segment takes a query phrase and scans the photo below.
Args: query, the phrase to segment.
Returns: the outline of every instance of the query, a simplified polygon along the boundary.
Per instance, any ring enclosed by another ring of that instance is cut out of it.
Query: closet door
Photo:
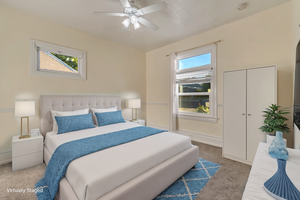
[[[246,160],[246,70],[242,70],[240,71],[224,72],[224,97],[223,101],[224,121],[224,135],[223,137],[224,141],[223,152],[223,156],[234,159],[239,159]]]
[[[259,142],[265,142],[266,138],[266,134],[259,129],[264,123],[263,111],[270,105],[276,103],[277,99],[277,83],[276,66],[271,66],[273,67],[268,67],[252,69],[247,70],[247,161],[253,162],[255,155]]]

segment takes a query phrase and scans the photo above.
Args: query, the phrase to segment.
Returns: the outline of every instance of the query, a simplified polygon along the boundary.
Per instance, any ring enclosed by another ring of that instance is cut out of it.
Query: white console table
[[[244,192],[242,200],[273,200],[275,199],[272,197],[264,190],[263,185],[268,179],[274,175],[277,170],[277,161],[269,155],[268,151],[269,145],[261,142],[258,147],[255,157],[246,186]],[[300,192],[300,150],[290,149],[288,147],[289,157],[287,161],[286,170],[287,174],[296,187]]]

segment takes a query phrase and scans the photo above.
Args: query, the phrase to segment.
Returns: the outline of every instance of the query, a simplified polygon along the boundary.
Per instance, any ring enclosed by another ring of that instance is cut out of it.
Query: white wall
[[[36,116],[30,118],[31,128],[40,128],[39,107],[39,99],[41,94],[100,94],[121,95],[122,98],[141,98],[144,102],[146,98],[146,83],[145,85],[146,71],[145,67],[146,59],[146,53],[130,48],[81,32],[32,16],[4,6],[0,5],[0,58],[1,62],[0,66],[0,162],[10,157],[11,145],[12,136],[20,134],[20,119],[14,117],[13,107],[16,100],[34,100],[36,103]],[[69,79],[54,78],[29,75],[30,59],[30,38],[85,51],[87,52],[87,81]],[[131,110],[125,108],[125,104],[123,101],[122,106],[125,118],[131,118]],[[139,110],[140,117],[145,118],[145,107]],[[1,112],[5,109],[11,109],[9,112]]]
[[[178,119],[178,129],[201,134],[201,133],[209,135],[213,137],[222,137],[223,127],[223,71],[251,68],[276,64],[278,69],[278,104],[283,107],[292,108],[293,65],[291,57],[291,19],[292,3],[289,2],[265,11],[201,34],[196,35],[152,51],[147,53],[146,61],[147,89],[147,119],[147,123],[168,128],[169,76],[169,59],[166,54],[191,48],[219,40],[223,41],[217,45],[217,85],[218,117],[219,119],[217,123],[213,123],[182,119]],[[288,140],[289,147],[293,145],[293,134],[285,135]],[[290,113],[288,125],[292,129],[292,115]],[[156,103],[165,103],[159,105]]]

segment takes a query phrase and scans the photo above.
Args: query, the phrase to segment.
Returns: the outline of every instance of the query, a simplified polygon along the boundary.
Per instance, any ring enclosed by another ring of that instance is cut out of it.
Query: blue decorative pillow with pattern
[[[103,126],[113,124],[120,123],[124,123],[125,121],[122,115],[121,111],[116,111],[112,112],[107,112],[99,113],[95,113],[96,119],[97,117],[98,126]]]
[[[93,128],[95,127],[93,123],[92,114],[90,113],[88,114],[81,115],[65,116],[55,116],[55,118],[57,122],[58,128],[58,133],[56,134],[60,134],[74,131],[86,129]]]

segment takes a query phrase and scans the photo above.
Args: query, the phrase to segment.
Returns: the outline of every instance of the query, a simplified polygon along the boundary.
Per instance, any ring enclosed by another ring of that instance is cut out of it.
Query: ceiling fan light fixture
[[[142,25],[139,24],[142,24],[148,28],[153,29],[151,30],[156,31],[160,28],[159,27],[151,22],[141,17],[141,16],[152,13],[167,9],[167,4],[164,0],[159,3],[153,4],[145,7],[141,7],[135,4],[134,0],[119,0],[123,6],[124,8],[123,13],[118,13],[104,12],[94,11],[95,16],[96,15],[111,16],[122,17],[126,17],[126,18],[122,23],[126,29],[132,24],[136,30],[137,29]]]
[[[122,23],[127,29],[130,23],[130,18],[126,18],[128,19],[125,19]]]
[[[134,29],[136,29],[140,28],[140,24],[138,22],[134,24]]]
[[[133,15],[130,16],[131,23],[135,25],[138,21],[138,20],[137,16]]]

